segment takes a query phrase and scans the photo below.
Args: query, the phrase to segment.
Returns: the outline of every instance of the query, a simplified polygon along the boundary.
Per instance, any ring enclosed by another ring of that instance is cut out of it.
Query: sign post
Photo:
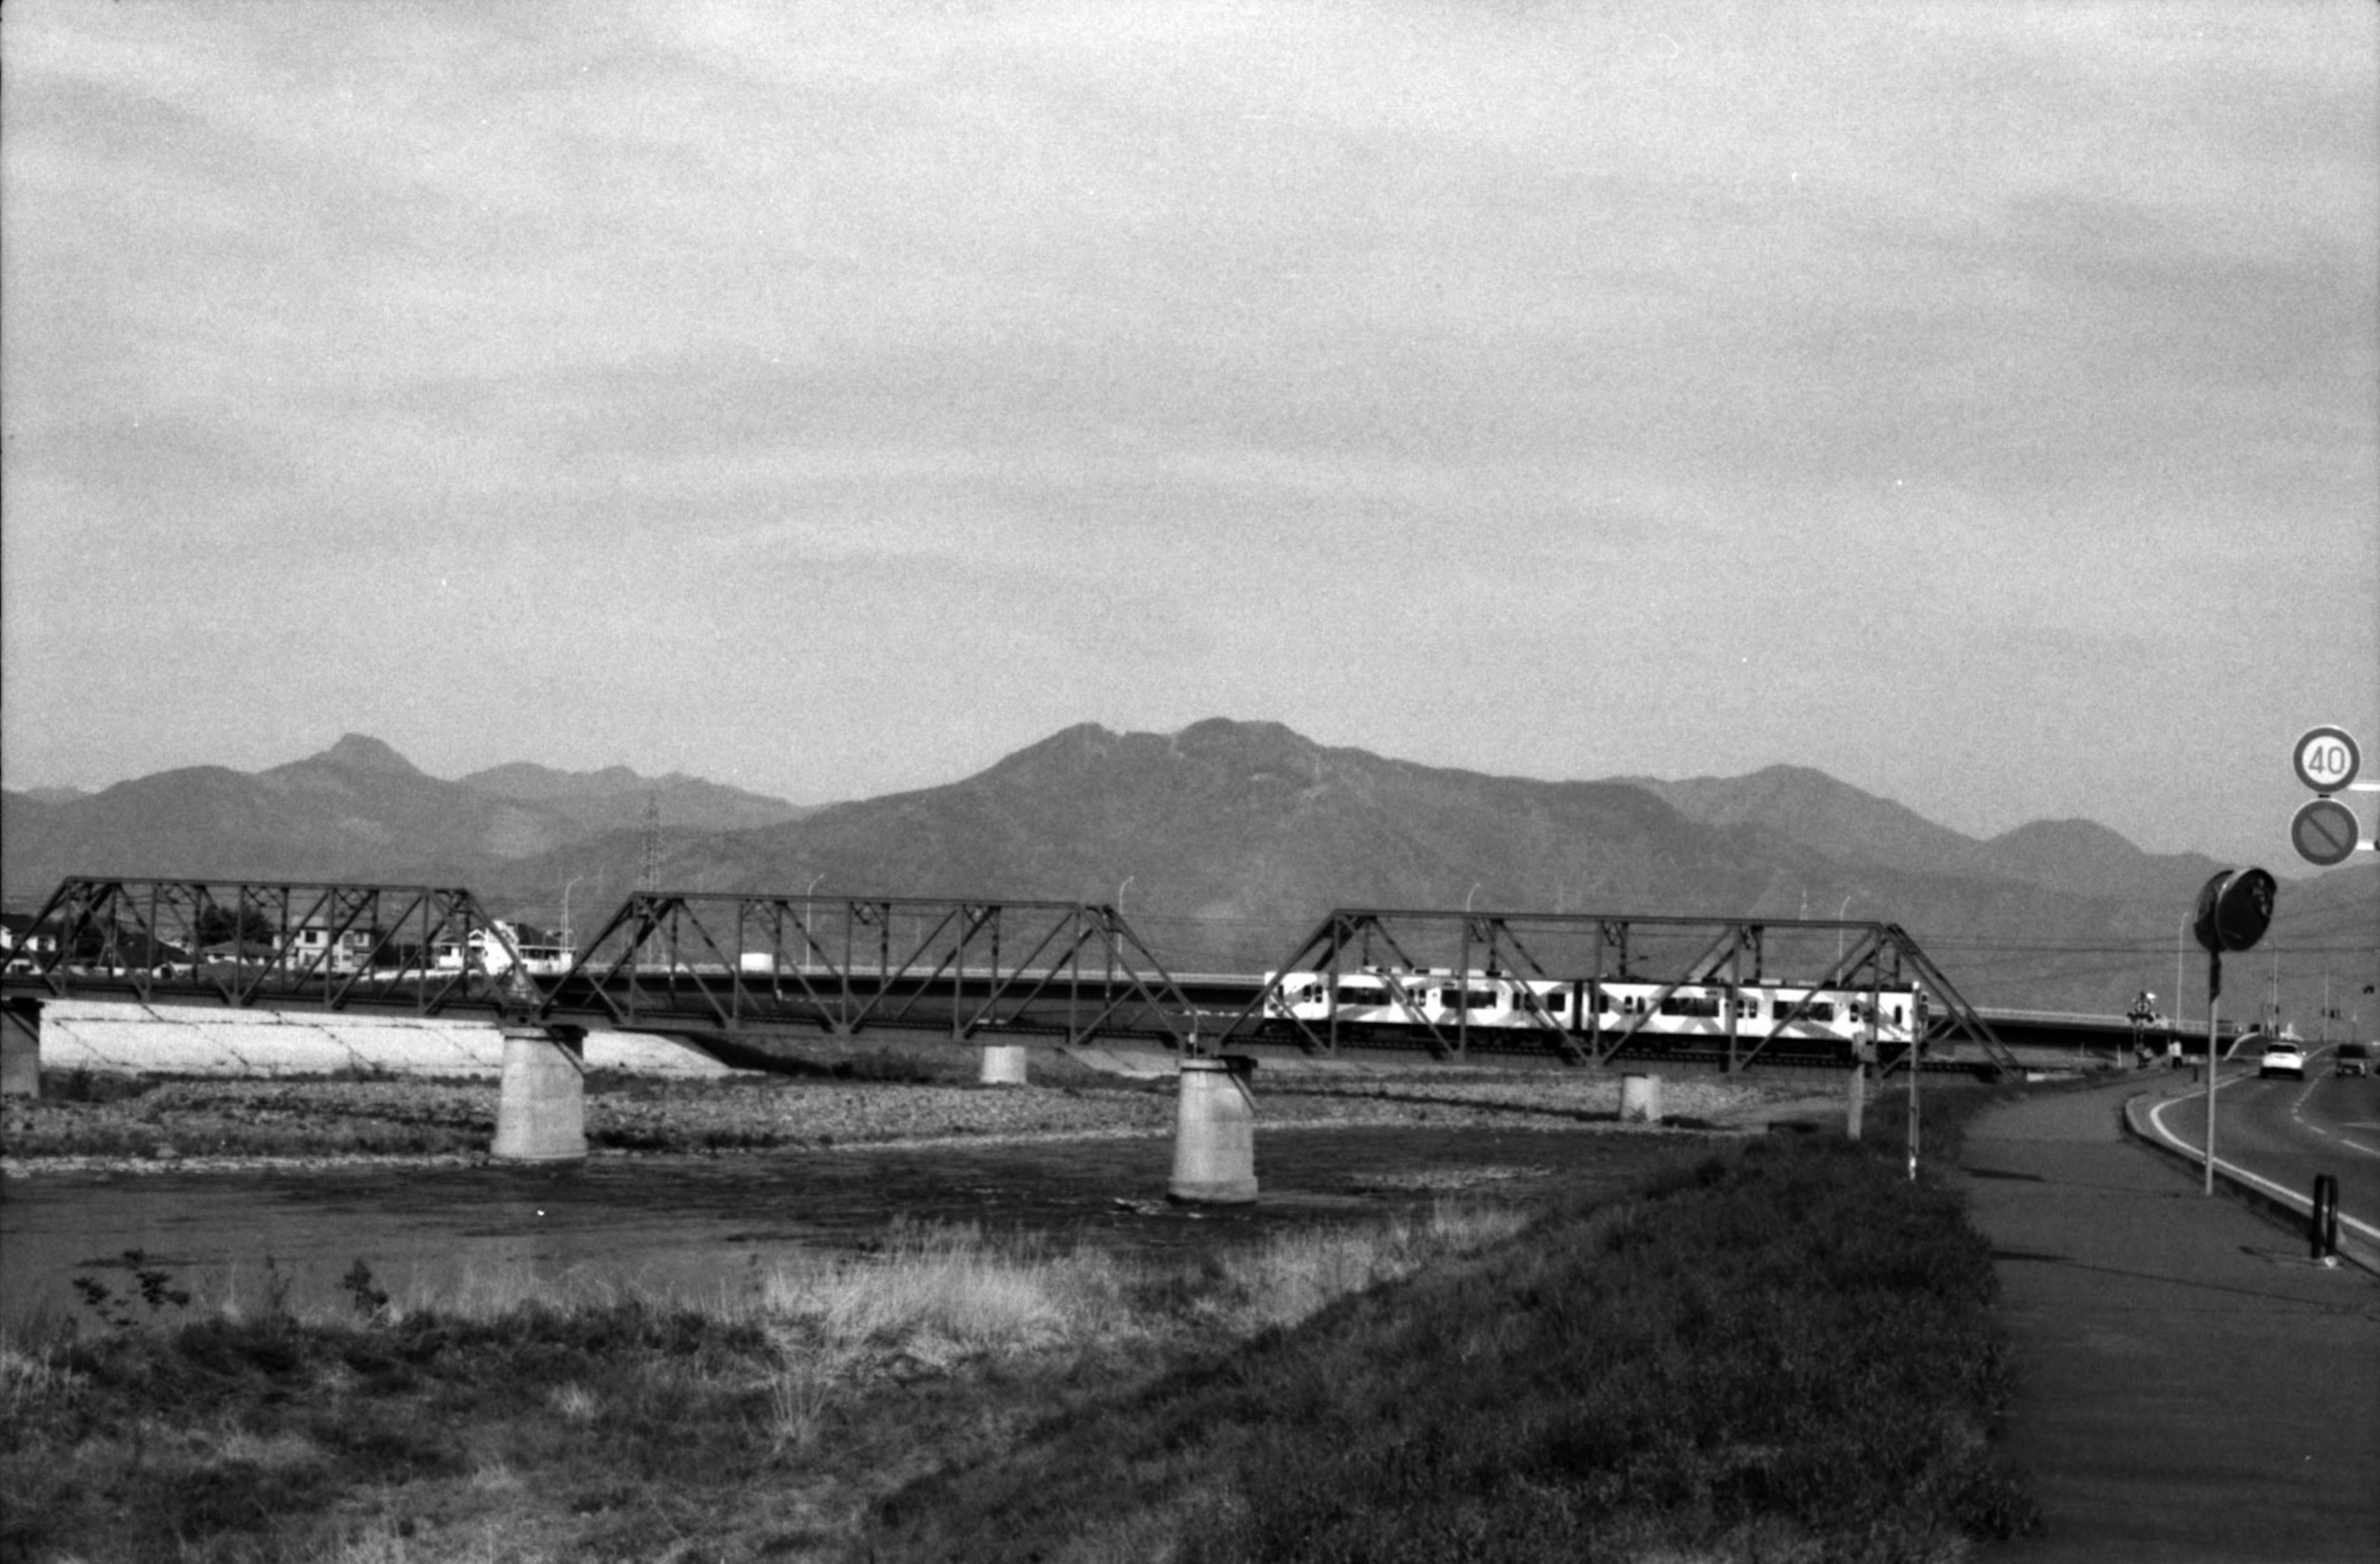
[[[2200,892],[2193,927],[2194,938],[2209,954],[2204,1155],[2203,1194],[2213,1195],[2216,1158],[2216,1088],[2220,1053],[2218,1017],[2222,952],[2252,949],[2263,937],[2271,922],[2276,887],[2274,878],[2265,870],[2253,867],[2241,871],[2223,870],[2211,877]]]

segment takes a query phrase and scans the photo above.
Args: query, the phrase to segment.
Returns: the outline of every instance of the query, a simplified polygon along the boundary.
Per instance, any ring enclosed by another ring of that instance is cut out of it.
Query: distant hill
[[[2189,895],[2222,865],[2201,855],[2149,855],[2107,827],[2081,819],[2033,822],[1987,841],[1978,841],[1923,818],[1912,810],[1808,768],[1778,765],[1741,777],[1666,781],[1639,777],[1621,779],[1655,794],[1693,819],[1718,826],[1754,824],[1815,849],[1840,863],[1926,873],[2010,879],[2089,898]]]
[[[659,797],[663,818],[715,830],[795,818],[792,806],[680,775],[649,782],[622,767],[589,776],[516,765],[455,782],[431,777],[380,740],[350,734],[320,754],[253,774],[213,767],[183,769],[127,782],[92,794],[57,801],[9,791],[0,801],[0,874],[13,901],[39,897],[67,874],[470,882],[485,880],[492,867],[626,825],[640,830],[648,794]]]
[[[496,797],[534,804],[567,815],[588,832],[642,828],[649,800],[658,801],[662,819],[671,825],[703,830],[740,830],[795,820],[815,810],[675,772],[651,780],[620,765],[590,772],[563,771],[527,762],[514,762],[459,778],[459,785]]]
[[[1840,862],[1919,872],[1958,872],[1977,848],[1974,840],[1929,820],[1904,806],[1866,793],[1811,768],[1779,765],[1735,778],[1700,777],[1675,782],[1635,776],[1618,780],[1658,795],[1685,817],[1713,826],[1755,825],[1814,849]]]

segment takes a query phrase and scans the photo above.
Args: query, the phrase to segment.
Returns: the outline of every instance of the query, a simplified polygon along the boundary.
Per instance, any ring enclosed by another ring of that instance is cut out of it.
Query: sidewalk
[[[1986,1110],[1969,1129],[1962,1160],[1973,1223],[1991,1240],[2021,1382],[2006,1453],[2033,1473],[2047,1524],[2043,1535],[1985,1551],[1998,1564],[2270,1561],[2286,1564],[2380,1560],[2380,1279],[2348,1264],[2329,1269],[2311,1262],[2304,1239],[2223,1197],[2204,1197],[2194,1174],[2121,1134],[2122,1104],[2146,1087],[2131,1079]]]

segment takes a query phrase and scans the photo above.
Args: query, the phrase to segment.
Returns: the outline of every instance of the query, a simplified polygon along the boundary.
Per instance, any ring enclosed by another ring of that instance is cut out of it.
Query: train
[[[1474,970],[1367,966],[1341,972],[1298,971],[1268,974],[1263,1029],[1277,1037],[1329,1031],[1350,1042],[1426,1042],[1460,1029],[1473,1046],[1540,1048],[1560,1039],[1613,1038],[1624,1033],[1668,1049],[1724,1049],[1731,1029],[1740,1043],[1763,1042],[1785,1054],[1849,1060],[1863,1043],[1890,1049],[1924,1039],[1929,1022],[1925,991],[1909,986],[1826,988],[1777,980],[1672,984],[1632,979],[1553,979]]]

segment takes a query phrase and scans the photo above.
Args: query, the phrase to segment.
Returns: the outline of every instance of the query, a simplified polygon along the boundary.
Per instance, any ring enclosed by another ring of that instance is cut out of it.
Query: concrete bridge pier
[[[40,1097],[40,1034],[42,1003],[37,1000],[13,997],[0,1002],[0,1097]]]
[[[576,1025],[506,1024],[502,1028],[504,1041],[497,1125],[492,1157],[504,1161],[538,1162],[582,1159],[588,1156],[584,1109],[584,1028]]]
[[[1258,1190],[1255,1169],[1255,1109],[1245,1065],[1222,1059],[1184,1059],[1180,1067],[1175,1153],[1169,1194],[1174,1201],[1212,1205],[1249,1204],[1257,1201]]]
[[[979,1084],[990,1085],[1023,1085],[1028,1084],[1028,1067],[1027,1048],[1023,1044],[988,1044],[981,1047]]]

